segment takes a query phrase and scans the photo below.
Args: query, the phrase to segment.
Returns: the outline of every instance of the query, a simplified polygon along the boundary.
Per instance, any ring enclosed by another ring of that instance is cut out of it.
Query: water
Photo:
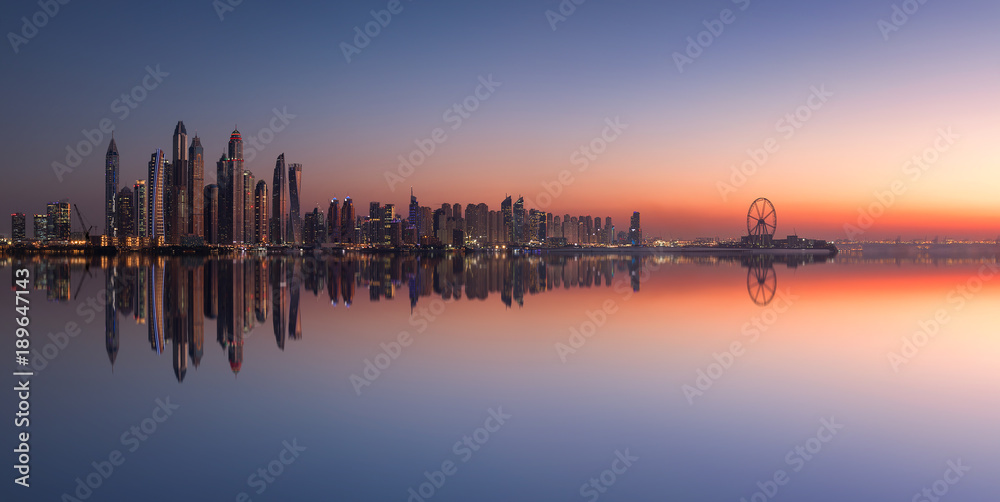
[[[2,500],[397,500],[474,501],[641,500],[922,500],[921,489],[948,491],[943,500],[994,500],[1000,493],[1000,455],[997,451],[1000,280],[992,280],[995,258],[931,258],[918,253],[902,258],[850,255],[814,263],[714,258],[615,255],[441,256],[354,255],[345,257],[216,259],[139,257],[8,260],[4,268],[31,270],[31,337],[35,354],[30,403],[31,490],[7,483]],[[9,446],[16,432],[8,418],[4,436]]]

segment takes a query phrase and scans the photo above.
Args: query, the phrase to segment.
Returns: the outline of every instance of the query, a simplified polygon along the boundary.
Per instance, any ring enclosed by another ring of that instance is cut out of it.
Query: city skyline
[[[14,93],[45,98],[18,100],[2,133],[16,146],[6,172],[12,183],[26,187],[0,204],[7,213],[36,211],[34,201],[73,199],[96,226],[101,213],[100,155],[114,127],[120,155],[122,183],[134,181],[151,150],[167,146],[165,125],[180,119],[200,134],[209,157],[224,151],[224,130],[241,123],[249,148],[245,165],[259,180],[282,150],[307,169],[301,209],[324,208],[332,196],[403,204],[411,184],[429,201],[487,202],[506,192],[533,200],[567,168],[574,176],[547,210],[558,213],[614,215],[619,221],[636,209],[647,215],[647,233],[671,239],[734,235],[741,227],[731,216],[759,195],[779,203],[790,230],[836,240],[897,180],[905,189],[865,232],[868,236],[991,238],[997,235],[997,124],[985,103],[995,102],[1000,74],[995,65],[981,65],[999,36],[984,23],[999,7],[982,1],[948,7],[926,4],[894,30],[881,30],[879,22],[891,20],[891,6],[852,2],[842,8],[742,2],[669,6],[639,1],[628,8],[588,3],[554,24],[546,13],[560,5],[409,5],[349,63],[342,49],[382,6],[241,6],[219,15],[203,5],[151,6],[150,15],[182,19],[203,36],[197,57],[141,35],[138,23],[121,23],[119,29],[137,45],[114,59],[64,54],[57,49],[87,32],[92,20],[127,19],[136,13],[127,3],[67,8],[33,39],[0,57],[12,69],[2,80]],[[385,180],[439,128],[448,136],[401,184]],[[736,19],[705,47],[688,47],[726,7]],[[52,168],[83,140],[95,146],[59,182]],[[609,120],[625,127],[592,161],[579,150],[602,136]],[[301,27],[281,39],[263,42],[251,36],[275,21]],[[76,72],[87,93],[69,92],[52,70]],[[514,29],[471,35],[460,27],[478,20]],[[241,67],[255,70],[255,78],[242,81],[218,77]],[[553,56],[546,68],[517,56],[527,51]],[[33,89],[13,76],[27,70],[46,83]],[[935,161],[925,170],[906,163],[929,150]],[[113,40],[92,40],[93,55],[114,51]],[[141,91],[133,109],[119,99],[137,86]],[[673,54],[701,53],[679,69]],[[429,49],[439,57],[418,65],[410,62]],[[819,15],[826,20],[820,30],[800,30]],[[745,183],[731,171],[749,161]],[[941,134],[954,136],[944,149],[934,150]],[[736,188],[723,198],[720,182]],[[286,52],[293,47],[310,47],[300,55]],[[49,115],[65,120],[41,126]],[[573,159],[588,159],[585,173]]]

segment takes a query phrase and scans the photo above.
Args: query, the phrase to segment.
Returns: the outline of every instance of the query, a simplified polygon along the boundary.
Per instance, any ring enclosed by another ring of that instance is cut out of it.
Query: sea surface
[[[3,394],[5,466],[16,462],[17,432],[30,431],[30,489],[12,483],[18,472],[8,466],[0,500],[204,501],[772,501],[983,501],[1000,499],[1000,273],[995,253],[928,254],[918,250],[901,254],[854,251],[827,259],[608,254],[366,254],[227,258],[120,256],[108,258],[19,258],[1,262],[13,285],[1,293],[9,334],[15,331],[15,270],[29,270],[31,364],[8,363],[9,371],[30,371],[30,426],[15,428],[16,391]],[[19,381],[8,373],[8,389]]]

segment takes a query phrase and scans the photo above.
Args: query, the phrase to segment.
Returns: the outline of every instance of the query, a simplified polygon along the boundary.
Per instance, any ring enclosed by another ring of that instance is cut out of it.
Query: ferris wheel
[[[776,213],[773,205],[767,198],[757,198],[751,205],[748,211],[747,218],[747,231],[751,242],[757,245],[762,245],[770,241],[774,234],[776,229]]]

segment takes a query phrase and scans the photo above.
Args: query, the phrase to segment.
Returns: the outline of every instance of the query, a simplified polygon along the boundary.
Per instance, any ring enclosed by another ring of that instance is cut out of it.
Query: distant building
[[[354,244],[358,243],[355,222],[355,211],[351,197],[347,196],[345,199],[341,212],[341,223],[340,227],[341,235],[341,242]]]
[[[146,180],[137,180],[133,186],[133,193],[135,208],[135,228],[137,236],[141,238],[148,237],[148,197]]]
[[[167,162],[161,149],[156,149],[151,156],[148,166],[148,185],[147,233],[149,238],[154,242],[165,237],[164,215],[164,200],[166,188],[166,177]]]
[[[270,243],[279,245],[286,243],[288,233],[287,228],[287,217],[288,211],[286,167],[283,153],[277,157],[273,175],[271,213],[270,236]]]
[[[33,232],[34,238],[40,241],[45,241],[48,239],[47,228],[47,223],[48,219],[46,214],[33,214]]]
[[[640,214],[637,210],[631,217],[630,226],[628,237],[631,245],[643,245],[643,236],[640,221]]]
[[[250,170],[242,171],[241,181],[243,192],[242,197],[244,202],[243,206],[244,222],[243,230],[244,242],[251,243],[256,242],[255,205],[255,189],[256,187],[255,178]]]
[[[119,173],[119,155],[112,131],[112,137],[109,144],[106,155],[105,178],[105,228],[104,235],[113,238],[117,236],[117,218],[116,199],[118,195]]]
[[[339,207],[338,199],[336,198],[332,198],[327,212],[326,226],[327,242],[333,243],[337,243],[341,242]]]
[[[71,226],[71,213],[69,201],[64,200],[57,202],[50,202],[47,206],[46,235],[48,241],[61,241],[66,242],[70,240]]]
[[[204,240],[208,244],[216,245],[220,243],[219,236],[219,225],[220,221],[219,208],[219,185],[215,184],[211,184],[206,186],[204,190],[203,217]]]
[[[263,244],[269,242],[269,213],[268,186],[266,180],[261,180],[257,182],[254,192],[254,223],[255,229],[254,242],[258,244]]]
[[[188,228],[189,234],[197,238],[204,238],[204,150],[197,135],[193,138],[188,151],[187,161],[189,165],[188,169],[187,192],[190,198],[189,221]]]
[[[135,211],[135,206],[132,189],[125,185],[117,195],[116,205],[117,213],[116,217],[117,225],[117,237],[121,238],[134,237],[136,236],[135,222],[136,218]]]
[[[12,219],[12,241],[16,243],[26,240],[26,215],[23,213],[12,213],[11,217]]]
[[[302,216],[300,212],[300,199],[302,188],[302,164],[294,163],[290,163],[288,167],[289,204],[290,208],[289,221],[289,229],[290,235],[288,240],[295,244],[301,244],[303,240],[302,229]]]
[[[172,139],[172,149],[170,181],[168,191],[169,207],[165,208],[167,239],[172,244],[181,244],[187,236],[190,225],[189,216],[191,203],[188,190],[189,174],[187,134],[186,129],[182,121],[178,121]]]

